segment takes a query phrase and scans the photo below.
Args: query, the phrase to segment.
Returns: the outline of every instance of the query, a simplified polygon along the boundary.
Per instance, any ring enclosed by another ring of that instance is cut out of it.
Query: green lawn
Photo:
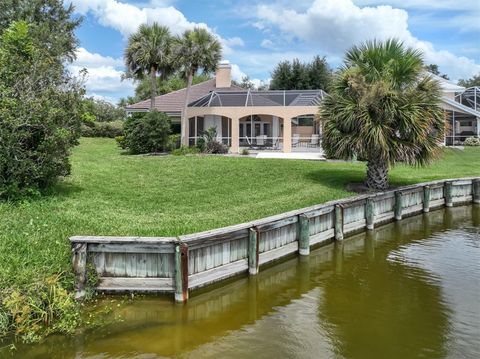
[[[70,249],[68,237],[74,235],[121,235],[168,236],[189,233],[242,222],[351,195],[344,187],[348,182],[361,182],[365,169],[364,163],[326,163],[322,162],[223,157],[151,157],[122,155],[112,139],[82,139],[80,146],[74,150],[72,175],[55,187],[50,195],[40,199],[14,204],[0,203],[0,288],[27,285],[37,278],[58,272],[70,272]],[[391,172],[391,182],[396,185],[446,178],[480,175],[480,149],[471,148],[466,151],[445,149],[443,159],[430,167],[422,169],[399,166]]]

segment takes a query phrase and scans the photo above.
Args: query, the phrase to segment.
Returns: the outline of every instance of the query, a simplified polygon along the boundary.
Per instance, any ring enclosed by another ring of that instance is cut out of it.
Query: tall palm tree
[[[127,70],[126,77],[130,77],[139,80],[143,78],[147,75],[151,77],[150,106],[150,110],[154,110],[157,82],[157,75],[159,74],[165,79],[173,70],[171,55],[171,50],[173,39],[168,28],[160,25],[156,22],[150,25],[143,24],[139,27],[138,31],[130,35],[127,46],[124,53],[124,59]]]
[[[443,112],[439,106],[441,95],[439,83],[427,75],[423,70],[424,66],[421,52],[405,46],[398,40],[392,39],[383,42],[375,41],[367,42],[348,51],[343,66],[335,77],[330,93],[321,105],[320,115],[323,122],[324,134],[323,146],[327,155],[338,158],[348,159],[357,156],[367,161],[367,171],[366,184],[369,188],[382,190],[388,188],[388,168],[399,162],[414,165],[425,165],[432,161],[439,153],[439,144],[443,139],[445,127]]]
[[[185,130],[187,121],[186,114],[187,108],[189,101],[189,94],[193,78],[200,69],[205,73],[209,73],[215,71],[222,56],[222,48],[220,42],[210,33],[206,30],[201,28],[185,31],[181,36],[176,37],[175,63],[182,71],[187,80],[186,96],[182,113],[182,131],[181,138],[182,144],[187,144],[187,134]]]

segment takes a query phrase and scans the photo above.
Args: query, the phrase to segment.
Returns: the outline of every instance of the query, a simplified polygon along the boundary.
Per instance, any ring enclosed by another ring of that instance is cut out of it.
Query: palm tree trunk
[[[151,82],[151,88],[150,107],[150,111],[152,111],[155,107],[155,98],[157,93],[156,88],[156,76],[157,70],[156,66],[152,65],[150,70]]]
[[[367,171],[366,186],[371,189],[380,190],[384,190],[388,188],[388,164],[383,160],[379,158],[369,158],[367,165]]]
[[[191,70],[188,74],[187,80],[187,84],[185,100],[184,107],[182,112],[181,127],[181,144],[185,146],[189,146],[189,140],[187,130],[187,122],[188,120],[187,115],[187,111],[189,100],[189,96],[190,88],[192,84],[193,80],[193,73]]]

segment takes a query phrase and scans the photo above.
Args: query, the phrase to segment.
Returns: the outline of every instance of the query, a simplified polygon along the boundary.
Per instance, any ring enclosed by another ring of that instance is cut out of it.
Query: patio
[[[238,153],[244,149],[259,151],[275,151],[287,153],[294,152],[321,152],[321,127],[316,117],[319,105],[325,94],[322,90],[288,91],[245,91],[228,92],[214,91],[189,105],[187,113],[189,119],[186,125],[188,136],[183,143],[191,145],[195,144],[205,130],[214,126],[217,130],[217,139],[229,146],[231,153]]]

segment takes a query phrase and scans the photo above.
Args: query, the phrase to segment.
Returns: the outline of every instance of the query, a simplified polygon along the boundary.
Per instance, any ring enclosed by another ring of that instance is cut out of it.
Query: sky
[[[83,22],[76,32],[80,42],[76,60],[70,67],[74,73],[86,67],[88,74],[85,83],[88,95],[116,103],[120,98],[134,95],[134,82],[120,79],[123,72],[123,52],[129,36],[143,23],[157,22],[170,28],[172,34],[180,34],[187,29],[198,27],[206,28],[221,41],[223,48],[223,59],[232,63],[232,76],[236,81],[247,75],[257,84],[269,81],[273,69],[278,62],[297,58],[303,61],[309,61],[316,55],[325,56],[333,69],[340,66],[345,52],[353,45],[372,39],[398,38],[409,46],[417,48],[423,52],[425,62],[437,64],[441,73],[445,73],[453,80],[472,77],[480,72],[480,0],[235,0],[71,0],[75,8],[75,16],[83,16]]]

